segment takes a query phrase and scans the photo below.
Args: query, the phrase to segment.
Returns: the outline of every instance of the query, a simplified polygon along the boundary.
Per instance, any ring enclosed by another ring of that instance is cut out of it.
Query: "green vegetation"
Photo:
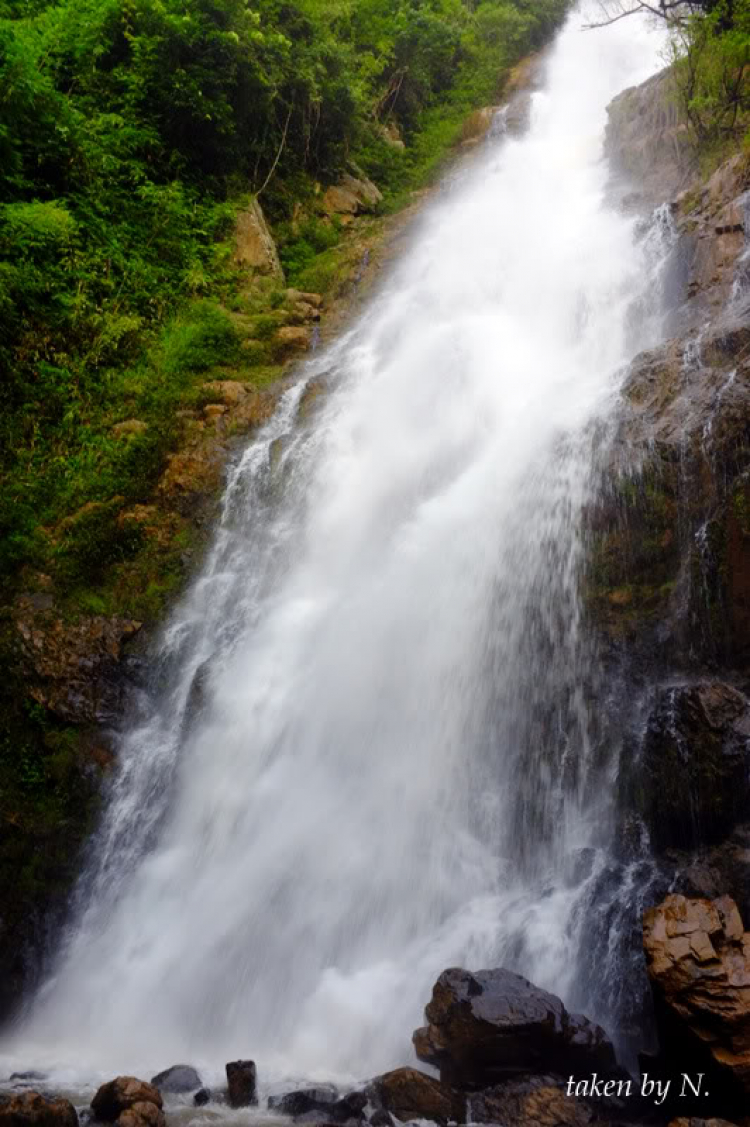
[[[45,531],[89,501],[145,500],[175,439],[171,418],[214,366],[268,366],[267,354],[240,355],[236,333],[222,308],[236,305],[230,239],[233,216],[248,189],[259,193],[276,232],[290,284],[302,279],[339,239],[339,229],[312,217],[295,224],[291,219],[356,159],[393,200],[423,179],[451,142],[467,109],[496,95],[511,64],[543,42],[563,14],[564,0],[293,0],[0,0],[0,468],[0,573],[13,578],[25,564],[54,572],[58,551]],[[112,424],[136,416],[149,428],[124,444],[111,437]],[[400,130],[406,147],[397,149],[382,133],[385,123]],[[62,552],[71,578],[74,556]]]
[[[677,9],[671,14],[675,68],[680,99],[704,163],[710,168],[735,149],[740,138],[750,139],[750,0],[708,0],[703,4],[693,6],[691,14],[686,17],[684,9]]]

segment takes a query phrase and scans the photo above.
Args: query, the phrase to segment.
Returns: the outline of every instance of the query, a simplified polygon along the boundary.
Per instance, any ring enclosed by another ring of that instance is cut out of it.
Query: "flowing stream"
[[[611,999],[592,982],[586,929],[591,890],[608,863],[617,750],[603,730],[609,694],[580,613],[581,513],[593,487],[595,458],[627,359],[660,336],[658,267],[669,240],[662,215],[645,228],[610,202],[603,141],[608,101],[659,68],[660,36],[635,19],[584,33],[580,9],[572,14],[547,55],[544,87],[532,95],[531,126],[521,138],[496,133],[461,175],[451,177],[422,217],[406,252],[353,328],[307,363],[268,426],[231,465],[220,522],[206,564],[163,631],[158,656],[159,683],[136,707],[120,745],[121,765],[77,895],[77,907],[52,975],[1,1048],[5,1063],[106,1076],[132,1071],[145,1076],[180,1059],[218,1070],[228,1058],[254,1056],[263,1077],[361,1078],[412,1059],[410,1040],[436,977],[446,966],[511,966],[609,1025],[618,1024]]]

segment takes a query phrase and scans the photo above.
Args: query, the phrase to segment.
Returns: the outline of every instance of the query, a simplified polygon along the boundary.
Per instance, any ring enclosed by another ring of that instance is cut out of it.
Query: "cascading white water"
[[[437,974],[447,965],[511,965],[564,996],[575,995],[579,897],[606,858],[609,766],[596,755],[590,688],[597,671],[578,613],[579,518],[591,481],[592,420],[607,408],[624,362],[658,332],[657,302],[643,302],[653,282],[654,254],[632,220],[608,205],[602,149],[606,103],[619,91],[657,68],[660,37],[635,20],[583,33],[581,12],[571,15],[549,55],[544,89],[533,96],[532,126],[522,139],[494,137],[483,156],[433,204],[387,286],[344,339],[311,361],[271,422],[230,471],[221,523],[206,566],[165,630],[160,654],[165,684],[131,721],[106,817],[79,893],[79,911],[52,978],[4,1047],[7,1059],[98,1072],[149,1071],[183,1058],[212,1068],[235,1056],[253,1055],[263,1075],[360,1077],[410,1059],[409,1040]],[[328,387],[319,409],[301,419],[298,407],[307,381],[320,377]],[[632,317],[639,297],[653,315]],[[581,850],[594,858],[577,876]]]

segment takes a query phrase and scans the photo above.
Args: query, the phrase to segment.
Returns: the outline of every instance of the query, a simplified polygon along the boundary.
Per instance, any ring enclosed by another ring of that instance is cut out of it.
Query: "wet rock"
[[[226,1063],[225,1069],[227,1077],[229,1102],[232,1107],[243,1107],[257,1104],[257,1074],[255,1062],[248,1060],[240,1060]]]
[[[154,1085],[130,1076],[120,1076],[100,1087],[91,1102],[91,1109],[96,1119],[105,1122],[115,1122],[121,1127],[165,1127],[162,1095]]]
[[[68,1100],[60,1098],[49,1099],[37,1092],[29,1091],[8,1096],[0,1096],[0,1127],[78,1127],[78,1117],[74,1107]],[[33,1074],[29,1073],[13,1074],[17,1079],[30,1078]]]
[[[194,1105],[198,1107],[204,1106],[210,1102],[212,1097],[211,1089],[201,1087],[194,1095],[193,1100]]]
[[[381,1108],[374,1111],[368,1120],[372,1127],[394,1127],[394,1120],[390,1113]]]
[[[297,1090],[278,1096],[271,1096],[268,1100],[268,1109],[290,1116],[300,1116],[312,1111],[324,1111],[327,1115],[338,1098],[338,1090],[332,1085],[321,1085],[313,1087]]]
[[[176,1093],[193,1092],[202,1087],[202,1081],[196,1070],[191,1065],[177,1064],[159,1073],[151,1079],[151,1084],[163,1092]]]
[[[709,1075],[708,1088],[718,1092],[736,1093],[741,1102],[746,1101],[750,1091],[750,933],[745,932],[736,904],[727,896],[715,900],[691,899],[674,893],[644,914],[644,946],[648,972],[657,1005],[662,1047],[667,1048],[678,1070],[684,1070],[686,1061],[692,1061]]]
[[[119,1127],[165,1127],[166,1120],[163,1111],[150,1101],[138,1101],[121,1113],[116,1121]]]
[[[30,674],[29,694],[35,701],[63,720],[80,724],[109,724],[121,714],[127,687],[121,666],[124,644],[140,630],[141,622],[119,617],[83,616],[75,622],[67,621],[53,611],[38,610],[29,599],[20,597],[14,606],[14,621],[21,643],[21,652]]]
[[[183,718],[183,726],[186,731],[206,707],[209,699],[211,667],[210,659],[206,659],[198,666],[193,675],[188,692]]]
[[[366,1095],[377,1110],[388,1112],[400,1120],[425,1119],[444,1124],[451,1120],[462,1122],[464,1118],[464,1102],[462,1097],[447,1085],[416,1069],[406,1067],[397,1069],[376,1078],[366,1087]]]
[[[461,144],[466,145],[476,144],[486,137],[498,112],[498,106],[486,106],[472,112],[463,124],[461,135]]]
[[[509,1077],[549,1070],[565,1075],[598,1072],[603,1075],[616,1074],[616,1062],[613,1046],[602,1029],[583,1016],[569,1014],[560,999],[510,971],[499,969],[471,973],[461,969],[449,969],[439,977],[425,1011],[428,1025],[416,1031],[413,1040],[417,1056],[440,1070],[441,1080],[458,1088],[483,1088]]]
[[[235,231],[235,248],[234,257],[237,264],[254,273],[273,276],[283,280],[283,272],[274,240],[267,226],[261,206],[257,200],[253,200],[251,204],[237,216]]]
[[[359,1091],[355,1091],[349,1093],[336,1102],[332,1109],[333,1117],[336,1121],[347,1122],[350,1120],[360,1121],[364,1116],[364,1112],[368,1102],[368,1098],[365,1092]]]
[[[623,91],[608,106],[608,124],[606,134],[606,150],[613,167],[622,175],[636,184],[645,203],[654,206],[671,197],[685,185],[693,171],[693,154],[687,127],[680,110],[680,103],[673,91],[673,74],[668,68],[638,86]]]
[[[670,1120],[668,1127],[736,1127],[736,1125],[724,1119],[718,1118],[708,1118],[710,1119],[680,1117]]]
[[[716,681],[660,690],[648,720],[642,748],[642,773],[641,778],[643,813],[654,843],[659,848],[674,846],[686,848],[720,839],[728,835],[746,811],[750,792],[750,701],[734,687]]]
[[[668,1127],[736,1127],[736,1125],[724,1119],[718,1118],[708,1118],[710,1119],[680,1117],[670,1120]]]
[[[543,1076],[524,1078],[490,1088],[478,1094],[469,1097],[467,1122],[503,1124],[503,1127],[525,1127],[532,1124],[536,1127],[588,1127],[594,1118],[592,1110],[583,1103],[567,1095],[555,1078]]]

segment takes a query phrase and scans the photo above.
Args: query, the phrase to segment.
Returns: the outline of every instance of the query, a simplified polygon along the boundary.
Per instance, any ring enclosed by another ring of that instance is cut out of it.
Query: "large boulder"
[[[644,914],[644,946],[648,972],[655,998],[662,1044],[674,1059],[677,1070],[683,1070],[688,1062],[714,1075],[713,1090],[725,1092],[745,1107],[750,1094],[750,933],[745,932],[736,903],[727,896],[713,900],[688,898],[674,893]]]
[[[451,1120],[461,1122],[465,1120],[465,1102],[462,1096],[447,1085],[416,1069],[403,1066],[372,1080],[365,1091],[370,1101],[376,1109],[390,1113],[402,1121],[424,1119],[443,1124]]]
[[[161,1092],[176,1093],[194,1092],[202,1088],[202,1081],[197,1071],[191,1065],[177,1064],[159,1073],[151,1079],[151,1084]]]
[[[68,1100],[60,1098],[49,1099],[35,1091],[27,1091],[23,1093],[0,1097],[0,1127],[78,1127],[78,1117],[74,1107]]]
[[[225,1067],[228,1085],[228,1093],[230,1105],[235,1108],[249,1106],[257,1104],[257,1074],[255,1062],[248,1060],[239,1060],[227,1063]]]
[[[364,175],[356,176],[346,173],[337,184],[328,188],[322,197],[321,208],[324,213],[330,216],[336,215],[345,219],[373,209],[384,198],[376,185]]]
[[[254,199],[248,206],[237,215],[235,226],[235,243],[234,260],[237,265],[253,273],[269,275],[283,281],[283,273],[275,243],[267,225],[262,209],[258,201]]]
[[[745,813],[750,795],[750,702],[739,690],[720,681],[660,689],[648,719],[642,746],[640,782],[641,807],[655,846],[687,848],[719,840],[727,836]]]
[[[120,1076],[99,1087],[91,1103],[91,1110],[98,1121],[118,1123],[118,1127],[165,1127],[162,1096],[155,1086],[132,1076]]]
[[[441,1080],[450,1085],[467,1089],[488,1087],[510,1077],[550,1071],[561,1075],[597,1073],[615,1075],[617,1069],[614,1050],[603,1029],[583,1016],[569,1014],[559,998],[535,986],[523,977],[503,969],[486,970],[473,973],[460,969],[443,971],[433,990],[432,999],[424,1011],[429,1025],[414,1032],[413,1040],[417,1056],[440,1070]]]

